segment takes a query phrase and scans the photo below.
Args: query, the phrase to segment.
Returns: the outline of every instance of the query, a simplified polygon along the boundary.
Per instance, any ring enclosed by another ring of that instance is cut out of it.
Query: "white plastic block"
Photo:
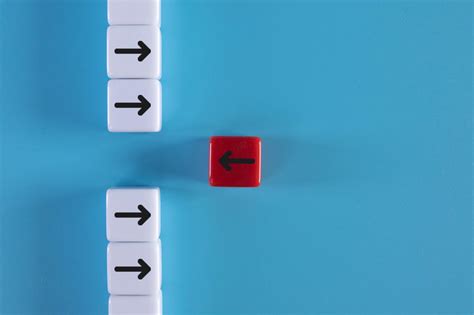
[[[110,25],[160,25],[161,21],[160,16],[160,0],[108,0],[108,21]]]
[[[107,66],[108,76],[113,79],[118,78],[142,78],[159,79],[161,76],[161,34],[158,26],[109,26],[107,34]]]
[[[140,243],[109,243],[107,255],[107,266],[108,290],[111,295],[157,295],[161,288],[162,271],[161,268],[161,244],[159,240],[158,242]]]
[[[145,79],[141,80],[136,79],[118,80],[108,81],[108,130],[111,132],[160,132],[162,125],[162,90],[160,82],[156,80]]]
[[[106,197],[106,223],[107,239],[112,242],[150,242],[158,240],[160,232],[160,192],[159,188],[137,188],[125,189],[121,188],[119,189],[108,189]]]
[[[162,296],[161,291],[157,295],[149,296],[120,296],[114,295],[110,296],[109,301],[109,315],[162,315]]]

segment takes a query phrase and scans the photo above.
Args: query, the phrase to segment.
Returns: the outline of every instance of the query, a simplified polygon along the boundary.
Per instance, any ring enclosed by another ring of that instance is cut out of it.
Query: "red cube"
[[[257,137],[238,137],[216,136],[210,138],[209,180],[210,186],[231,187],[259,187],[261,180],[261,140]]]

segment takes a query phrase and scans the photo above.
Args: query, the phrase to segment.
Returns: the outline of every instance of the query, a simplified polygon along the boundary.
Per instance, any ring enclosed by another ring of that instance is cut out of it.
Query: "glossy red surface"
[[[260,185],[261,179],[261,140],[257,137],[234,137],[216,136],[210,138],[209,181],[211,186],[230,187],[256,187]]]

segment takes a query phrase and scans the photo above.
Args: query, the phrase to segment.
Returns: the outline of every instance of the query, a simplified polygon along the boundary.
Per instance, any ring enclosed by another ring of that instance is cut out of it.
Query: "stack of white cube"
[[[162,91],[160,82],[161,74],[161,35],[160,0],[108,0],[108,21],[110,25],[107,32],[107,70],[110,80],[108,84],[108,131],[113,132],[157,132],[161,130],[162,120]]]
[[[109,26],[107,32],[107,71],[110,79],[108,85],[108,131],[113,132],[157,132],[161,130],[162,120],[162,91],[160,82],[161,74],[161,63],[160,0],[108,0],[108,18]],[[162,314],[161,271],[160,214],[160,192],[158,188],[138,188],[124,189],[108,189],[106,211],[108,248],[107,255],[107,271],[110,315],[121,314]]]
[[[108,290],[110,295],[109,302],[109,315],[125,314],[134,315],[144,314],[151,315],[162,315],[162,295],[161,291],[162,273],[160,230],[160,188],[119,188],[108,190],[106,198],[106,214],[107,236],[109,243],[107,253],[107,276]]]

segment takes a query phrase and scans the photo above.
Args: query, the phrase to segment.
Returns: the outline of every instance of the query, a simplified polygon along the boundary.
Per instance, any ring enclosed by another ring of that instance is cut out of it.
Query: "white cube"
[[[120,188],[118,189],[109,189],[106,194],[106,227],[107,239],[112,242],[150,242],[158,240],[160,232],[160,192],[159,188]]]
[[[108,290],[111,295],[154,295],[158,294],[161,288],[161,243],[159,242],[139,243],[109,243],[107,255],[107,266]]]
[[[109,26],[107,34],[107,69],[109,78],[150,78],[159,79],[161,76],[161,34],[158,26]]]
[[[108,130],[111,132],[160,132],[162,125],[162,90],[160,82],[156,80],[145,79],[141,80],[137,79],[130,80],[110,80],[108,83],[108,109],[107,113],[108,119]]]
[[[108,0],[108,21],[110,25],[160,25],[160,0]]]
[[[151,296],[120,296],[114,295],[110,296],[109,301],[109,315],[117,315],[121,314],[134,315],[162,315],[162,295],[160,290],[159,294]]]

